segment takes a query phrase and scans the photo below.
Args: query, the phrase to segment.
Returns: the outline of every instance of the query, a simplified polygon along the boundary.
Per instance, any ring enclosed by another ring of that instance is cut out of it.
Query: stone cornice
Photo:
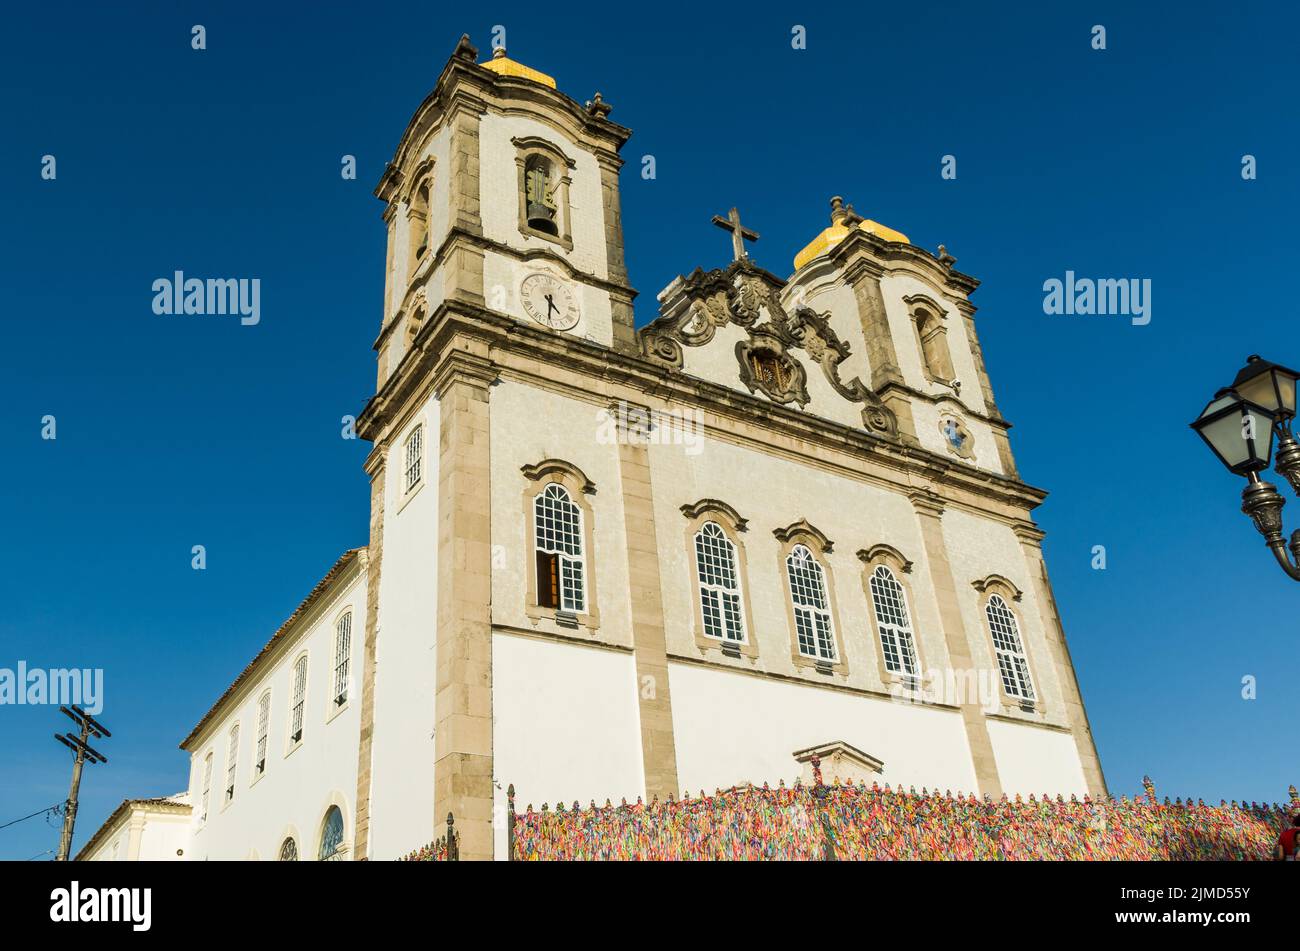
[[[979,284],[977,279],[944,266],[929,253],[914,245],[887,241],[870,232],[852,228],[849,235],[828,251],[828,257],[845,269],[846,277],[851,282],[863,274],[877,277],[896,269],[910,270],[918,273],[937,287],[949,289],[960,295],[969,295]]]
[[[521,467],[521,471],[525,477],[533,481],[538,481],[549,475],[560,473],[569,475],[581,485],[583,493],[590,495],[596,493],[596,486],[582,470],[575,465],[559,459],[547,459],[536,464],[532,464]]]
[[[936,492],[932,489],[926,488],[920,488],[909,492],[908,497],[916,511],[921,514],[930,515],[936,517],[940,516],[946,508],[945,500]]]
[[[828,554],[833,551],[833,542],[822,532],[805,519],[801,519],[789,526],[774,529],[773,534],[780,542],[787,543],[802,536],[812,539],[821,552]]]
[[[1012,525],[1013,530],[1019,540],[1024,544],[1041,548],[1041,543],[1045,536],[1045,532],[1032,522],[1019,522]]]
[[[441,399],[449,387],[460,384],[465,384],[478,389],[485,390],[496,382],[499,377],[499,372],[493,361],[469,352],[452,349],[439,364],[433,378],[433,390],[436,398]]]
[[[918,390],[904,383],[893,381],[889,381],[880,387],[879,394],[882,398],[892,392],[901,392],[911,398],[937,405],[944,402],[955,402],[961,405],[965,415],[982,422],[989,426],[1007,431],[1013,428],[1012,424],[1000,415],[992,416],[972,408],[958,395],[950,393],[935,395]]]
[[[630,303],[638,296],[638,291],[626,283],[613,280],[579,269],[550,248],[542,247],[523,250],[453,225],[433,255],[425,255],[403,295],[403,304],[388,315],[371,348],[378,351],[397,324],[395,317],[405,309],[408,299],[435,273],[447,262],[452,252],[464,244],[483,251],[490,251],[521,262],[542,261],[564,272],[569,280],[593,286]]]
[[[737,532],[747,532],[748,522],[732,506],[718,499],[705,498],[694,503],[681,506],[680,510],[684,516],[693,520],[709,512],[721,513],[730,520]]]
[[[575,100],[557,90],[530,80],[500,74],[454,54],[443,69],[433,89],[416,109],[396,148],[392,165],[401,169],[431,129],[446,117],[462,109],[481,114],[491,109],[521,111],[536,115],[561,128],[574,139],[609,162],[618,162],[618,152],[631,134],[631,130],[600,115],[586,110]],[[387,171],[376,189],[376,196],[388,200],[381,192],[390,188]]]
[[[761,421],[775,443],[786,437],[808,447],[809,457],[826,466],[827,449],[873,462],[873,466],[851,470],[872,478],[901,491],[919,475],[959,496],[964,493],[985,498],[1022,513],[1001,515],[972,504],[969,508],[1012,522],[1042,502],[1047,493],[1013,478],[959,464],[921,447],[912,447],[717,384],[678,372],[665,372],[661,364],[568,335],[558,334],[460,300],[443,301],[426,320],[416,344],[358,417],[357,433],[369,441],[381,437],[392,407],[399,407],[438,361],[436,355],[457,344],[492,353],[500,373],[607,407],[609,395],[593,394],[590,380],[602,380],[606,386],[625,386],[645,395],[744,422]],[[586,379],[585,385],[567,383],[557,374],[539,375],[512,365],[511,355],[536,361]]]

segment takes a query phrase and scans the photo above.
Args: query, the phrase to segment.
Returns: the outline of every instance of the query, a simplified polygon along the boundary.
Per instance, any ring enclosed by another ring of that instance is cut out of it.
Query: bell
[[[553,216],[553,212],[543,203],[535,201],[530,201],[527,206],[527,224],[532,229],[553,235],[559,235]]]

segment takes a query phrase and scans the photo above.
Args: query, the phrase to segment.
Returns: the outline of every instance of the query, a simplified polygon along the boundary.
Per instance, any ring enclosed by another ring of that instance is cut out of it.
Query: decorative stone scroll
[[[739,381],[751,392],[760,391],[775,402],[806,407],[810,400],[806,386],[806,370],[793,351],[803,350],[839,395],[850,402],[861,403],[863,426],[874,434],[897,437],[896,416],[858,376],[844,382],[838,369],[851,352],[847,343],[841,340],[831,326],[829,312],[820,314],[803,305],[788,314],[779,298],[783,282],[742,258],[726,268],[706,272],[699,268],[670,285],[661,296],[664,313],[640,333],[643,354],[678,370],[684,366],[683,347],[698,347],[711,343],[719,327],[732,323],[746,331],[749,338],[736,344]]]

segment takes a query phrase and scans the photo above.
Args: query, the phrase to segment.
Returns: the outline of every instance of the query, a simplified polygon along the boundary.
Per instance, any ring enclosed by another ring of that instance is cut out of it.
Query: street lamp
[[[1279,440],[1275,468],[1300,495],[1300,449],[1290,429],[1296,410],[1296,386],[1300,374],[1252,355],[1229,387],[1220,390],[1191,425],[1229,471],[1249,479],[1243,494],[1242,511],[1250,517],[1285,572],[1295,580],[1300,581],[1300,529],[1292,534],[1289,545],[1283,540],[1281,510],[1286,502],[1273,485],[1260,479],[1258,472],[1268,469],[1274,433]]]

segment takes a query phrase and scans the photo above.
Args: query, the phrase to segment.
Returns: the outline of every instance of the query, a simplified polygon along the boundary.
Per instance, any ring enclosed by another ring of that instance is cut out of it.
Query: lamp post
[[[1281,511],[1285,501],[1273,484],[1262,480],[1258,474],[1269,466],[1274,434],[1277,438],[1275,469],[1300,495],[1300,447],[1291,430],[1296,411],[1296,386],[1300,373],[1251,355],[1230,386],[1219,391],[1191,425],[1229,471],[1247,478],[1248,483],[1243,492],[1242,512],[1250,517],[1285,572],[1294,580],[1300,581],[1300,530],[1293,532],[1289,544],[1283,539]]]

